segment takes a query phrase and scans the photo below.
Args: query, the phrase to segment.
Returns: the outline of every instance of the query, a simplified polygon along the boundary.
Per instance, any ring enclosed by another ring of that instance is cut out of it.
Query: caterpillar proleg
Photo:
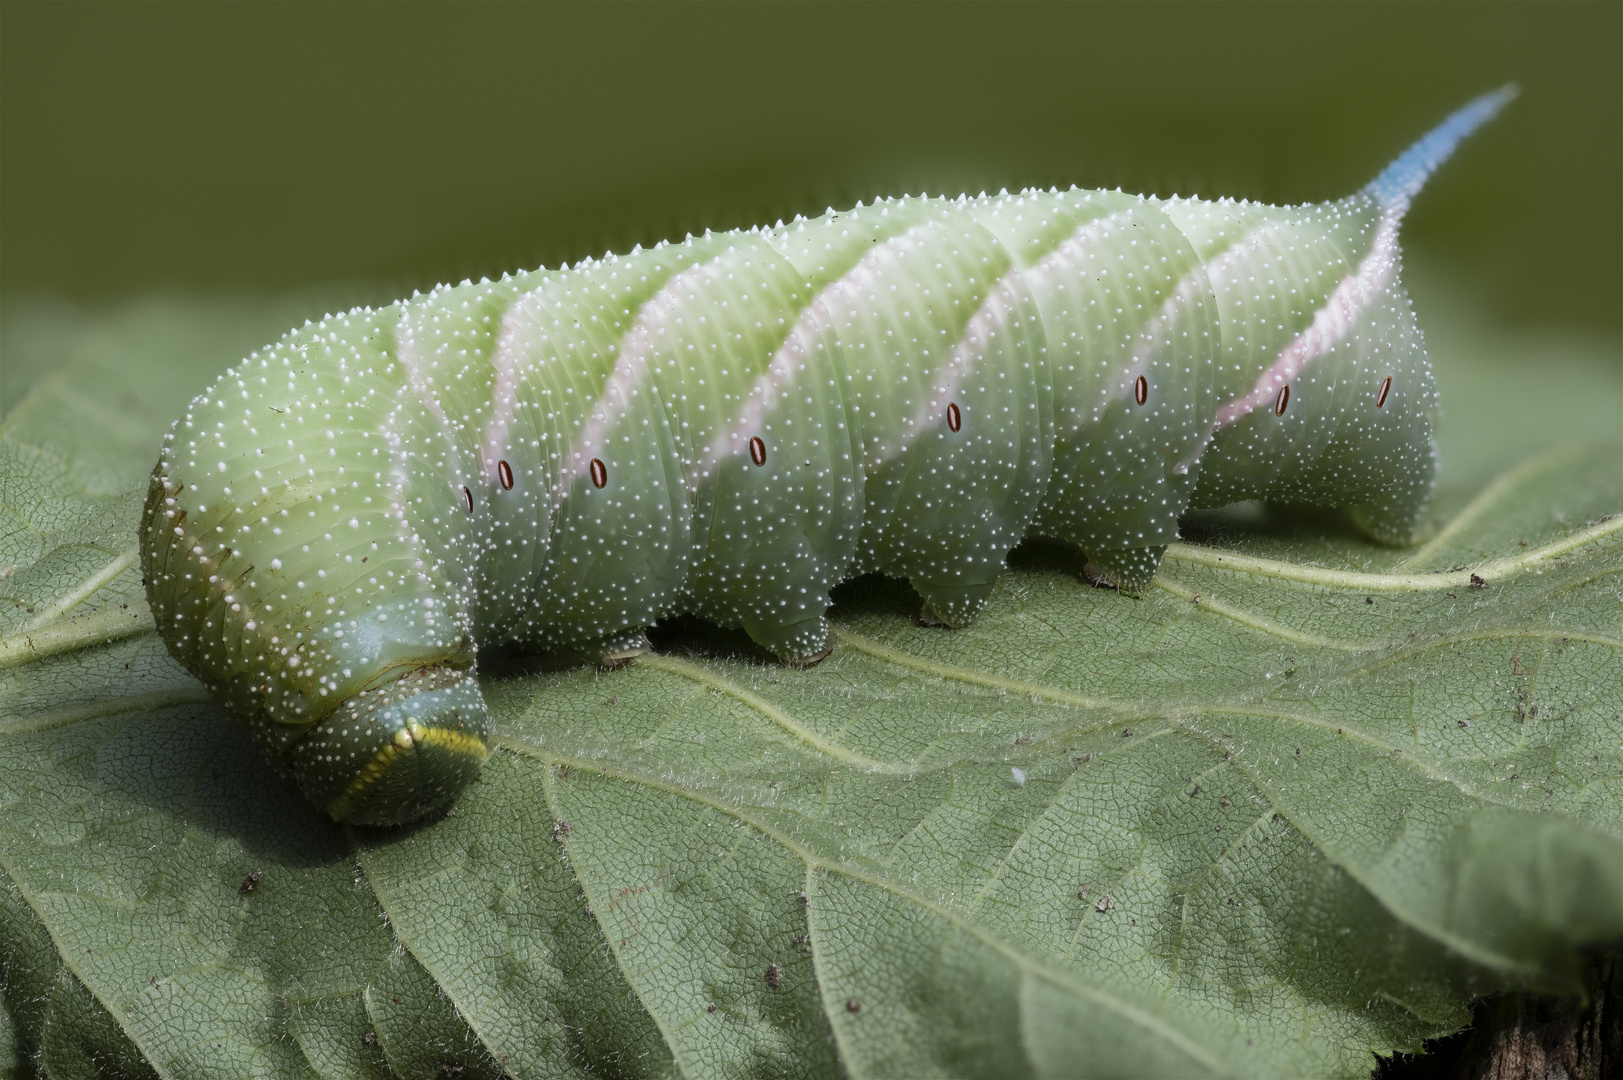
[[[623,658],[655,619],[684,610],[738,628],[787,662],[814,662],[830,649],[829,590],[843,579],[874,570],[910,580],[936,621],[962,627],[982,609],[1013,545],[1035,533],[1075,543],[1121,588],[1147,583],[1187,509],[1261,498],[1345,507],[1373,538],[1410,543],[1433,485],[1434,384],[1400,274],[1399,227],[1412,198],[1456,145],[1514,96],[1510,87],[1473,100],[1359,191],[1335,202],[1287,207],[1073,189],[959,198],[896,197],[785,224],[706,235],[577,264],[447,287],[312,322],[242,361],[194,401],[167,438],[151,480],[140,544],[151,606],[168,647],[322,809],[341,821],[397,824],[445,805],[478,774],[491,726],[474,672],[480,647],[574,648]]]

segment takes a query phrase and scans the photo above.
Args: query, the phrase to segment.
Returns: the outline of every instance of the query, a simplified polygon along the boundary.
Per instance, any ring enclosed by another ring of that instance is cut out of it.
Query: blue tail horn
[[[1363,189],[1363,193],[1388,208],[1403,210],[1421,189],[1429,177],[1448,159],[1463,140],[1492,118],[1520,92],[1516,84],[1511,83],[1473,100],[1455,112],[1402,153]]]

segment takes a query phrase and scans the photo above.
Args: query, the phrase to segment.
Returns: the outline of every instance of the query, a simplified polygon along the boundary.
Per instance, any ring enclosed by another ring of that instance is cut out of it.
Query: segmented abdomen
[[[814,655],[827,639],[828,588],[853,572],[875,569],[908,578],[945,621],[966,622],[981,607],[1008,550],[1032,528],[1080,543],[1122,578],[1141,581],[1200,489],[1201,461],[1214,442],[1226,449],[1221,498],[1297,493],[1344,504],[1371,500],[1392,470],[1372,467],[1315,477],[1311,461],[1339,437],[1377,449],[1341,399],[1369,381],[1363,412],[1374,414],[1375,387],[1401,357],[1380,360],[1341,337],[1325,341],[1287,429],[1282,412],[1268,430],[1249,423],[1258,377],[1272,368],[1286,382],[1308,365],[1279,362],[1282,351],[1375,252],[1382,218],[1367,200],[1301,210],[1147,200],[1110,193],[1069,191],[980,200],[898,200],[779,229],[712,237],[595,264],[538,284],[509,309],[493,341],[492,416],[462,440],[498,521],[520,502],[490,480],[514,456],[550,488],[553,529],[534,511],[499,543],[481,595],[504,633],[554,642],[588,640],[682,607],[746,630],[786,657]],[[544,299],[559,293],[599,296],[591,314],[569,320]],[[586,369],[579,392],[541,384]],[[545,460],[525,452],[527,443],[558,448]],[[528,558],[536,577],[503,572]],[[580,341],[599,336],[588,362]],[[1370,340],[1391,338],[1399,318]]]
[[[1122,582],[1145,581],[1189,505],[1261,496],[1369,506],[1375,526],[1399,530],[1428,487],[1430,387],[1381,208],[1361,196],[1320,207],[1278,208],[1071,190],[968,200],[898,199],[772,229],[712,235],[577,266],[436,290],[382,311],[349,313],[298,332],[221,381],[243,396],[240,416],[219,391],[198,402],[163,465],[171,488],[184,480],[235,565],[254,568],[195,633],[237,644],[226,666],[246,671],[286,657],[294,666],[244,677],[303,716],[383,662],[472,654],[472,641],[579,646],[683,609],[747,629],[762,645],[793,659],[824,648],[829,588],[851,574],[873,569],[909,578],[944,622],[965,623],[982,605],[1009,549],[1032,530],[1074,541]],[[292,507],[303,518],[279,533],[273,517]],[[205,441],[217,442],[221,469],[210,469]]]

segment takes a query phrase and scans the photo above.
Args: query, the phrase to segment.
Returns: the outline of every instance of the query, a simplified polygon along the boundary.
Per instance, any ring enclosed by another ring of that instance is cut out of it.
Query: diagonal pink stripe
[[[522,347],[520,336],[526,301],[531,294],[527,293],[515,299],[504,315],[492,355],[492,362],[495,372],[491,418],[486,428],[483,450],[482,477],[486,482],[497,473],[498,462],[508,457],[510,449],[510,429],[517,405],[518,385],[525,358],[519,354]]]
[[[1396,266],[1398,251],[1397,235],[1401,213],[1389,210],[1382,215],[1371,249],[1354,273],[1347,275],[1316,312],[1310,325],[1282,350],[1271,365],[1257,379],[1251,391],[1222,406],[1214,416],[1213,433],[1233,424],[1260,406],[1273,402],[1281,386],[1295,378],[1306,365],[1346,338],[1356,325],[1364,309],[1386,289]]]
[[[746,454],[750,436],[764,428],[768,414],[792,387],[807,358],[815,353],[820,335],[835,324],[834,312],[844,303],[860,300],[875,289],[884,268],[893,263],[902,247],[918,243],[922,233],[936,226],[932,221],[912,227],[865,252],[856,265],[824,288],[800,313],[790,333],[774,355],[766,371],[757,377],[740,411],[708,447],[697,468],[698,477],[708,476],[718,462],[729,455]]]

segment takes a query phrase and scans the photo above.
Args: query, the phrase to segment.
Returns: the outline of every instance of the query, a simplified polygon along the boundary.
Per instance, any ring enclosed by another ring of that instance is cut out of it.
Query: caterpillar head
[[[447,595],[396,542],[389,526],[361,536],[346,559],[318,549],[335,522],[317,520],[301,534],[294,528],[337,484],[284,485],[244,506],[222,479],[209,486],[179,483],[161,461],[153,475],[142,526],[141,558],[149,602],[170,653],[245,726],[279,770],[292,774],[312,801],[340,822],[380,825],[404,823],[448,805],[476,777],[487,750],[490,718],[473,673],[474,647]],[[288,527],[262,528],[273,512]]]
[[[488,752],[489,715],[476,680],[468,670],[436,665],[416,669],[382,686],[356,694],[307,731],[287,753],[293,774],[307,796],[337,821],[369,825],[394,825],[414,820],[449,804],[475,779]]]

